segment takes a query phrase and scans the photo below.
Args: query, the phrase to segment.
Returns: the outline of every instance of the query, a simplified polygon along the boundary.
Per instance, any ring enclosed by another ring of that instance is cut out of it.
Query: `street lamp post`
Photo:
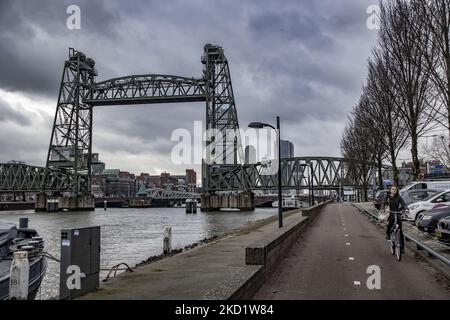
[[[308,200],[310,208],[312,206],[311,193],[311,181],[310,172],[308,175]]]
[[[253,122],[249,124],[250,129],[251,128],[255,128],[260,129],[264,127],[269,127],[277,131],[278,151],[278,168],[277,172],[278,178],[278,206],[279,228],[283,228],[283,223],[282,200],[282,188],[281,181],[282,183],[281,172],[281,141],[280,122],[280,118],[281,117],[277,116],[276,121],[276,128],[270,124],[258,122]]]
[[[311,184],[311,199],[312,205],[310,206],[314,206],[315,202],[314,191],[314,173],[313,166],[312,162],[310,162],[310,166]]]

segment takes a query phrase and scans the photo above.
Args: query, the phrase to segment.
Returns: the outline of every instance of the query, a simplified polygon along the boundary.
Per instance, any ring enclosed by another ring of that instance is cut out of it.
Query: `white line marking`
[[[359,285],[357,286],[361,285],[361,282],[360,281],[354,281],[354,285]]]
[[[352,261],[356,259],[353,257],[349,257],[350,258],[348,259]]]
[[[347,242],[346,245],[349,246],[350,244],[350,242]]]
[[[348,234],[343,235],[346,237],[348,237]]]

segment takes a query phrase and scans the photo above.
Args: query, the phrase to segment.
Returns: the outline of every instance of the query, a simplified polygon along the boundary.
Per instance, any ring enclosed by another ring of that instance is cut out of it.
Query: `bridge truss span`
[[[205,80],[169,75],[150,74],[148,75],[135,75],[117,78],[99,82],[85,90],[83,99],[84,103],[94,106],[109,105],[144,104],[182,102],[197,102],[206,100],[206,95]]]
[[[288,190],[299,190],[313,188],[317,190],[338,190],[344,186],[349,186],[357,188],[368,188],[371,183],[373,183],[375,171],[374,166],[370,164],[366,164],[366,170],[360,169],[365,166],[349,159],[334,157],[294,157],[292,158],[286,158],[281,160],[281,166],[282,188]],[[246,190],[273,190],[277,189],[277,173],[271,174],[268,168],[273,165],[278,160],[272,160],[261,163],[241,165],[242,166],[225,165],[209,166],[208,171],[210,184],[209,191]],[[356,167],[359,170],[357,175],[354,171]]]
[[[74,184],[84,181],[87,177],[80,176],[61,170],[51,170],[47,168],[22,164],[10,164],[0,163],[0,192],[8,193],[9,192],[38,192],[42,191],[53,192],[69,192],[78,186]]]

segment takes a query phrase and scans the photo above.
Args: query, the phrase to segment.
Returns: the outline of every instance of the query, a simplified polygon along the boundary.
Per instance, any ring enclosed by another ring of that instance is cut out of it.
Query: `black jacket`
[[[390,193],[388,193],[382,206],[382,210],[386,208],[387,205],[390,212],[394,211],[397,212],[408,209],[405,202],[399,194],[395,194],[397,195],[391,198]]]

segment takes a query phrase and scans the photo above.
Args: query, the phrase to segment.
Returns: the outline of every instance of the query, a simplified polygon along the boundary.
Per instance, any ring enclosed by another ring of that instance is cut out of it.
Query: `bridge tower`
[[[88,89],[94,84],[97,73],[94,60],[86,57],[83,53],[70,48],[69,51],[69,59],[65,61],[59,92],[57,105],[47,157],[46,166],[49,169],[61,170],[68,173],[74,174],[74,179],[70,188],[73,195],[77,195],[85,193],[90,193],[90,189],[92,130],[92,106],[83,102],[83,92]]]
[[[92,106],[83,102],[83,94],[94,84],[97,73],[94,60],[86,57],[83,53],[69,48],[69,59],[65,61],[60,85],[57,106],[49,146],[46,164],[46,172],[58,172],[63,175],[73,177],[73,179],[66,179],[67,182],[64,191],[70,194],[64,196],[59,192],[50,196],[59,200],[59,209],[76,210],[92,210],[96,206],[91,191],[90,177],[91,173],[92,119]],[[42,192],[37,196],[35,209],[39,211],[47,209],[48,193]]]
[[[212,179],[219,179],[224,178],[219,174],[225,169],[235,168],[240,167],[243,162],[243,152],[239,130],[239,125],[229,67],[227,58],[222,47],[210,44],[204,45],[204,53],[201,59],[203,66],[203,78],[205,82],[206,106],[206,128],[207,132],[206,151],[206,159],[203,160],[202,169],[202,184],[203,190],[201,211],[217,210],[221,208],[231,207],[238,208],[242,210],[254,210],[254,199],[252,193],[246,190],[239,194],[217,194],[211,193],[211,187],[214,182]],[[228,175],[228,179],[234,178]]]
[[[206,107],[206,129],[212,134],[208,135],[206,144],[207,150],[205,162],[206,162],[202,169],[202,184],[205,190],[209,190],[209,171],[210,165],[230,165],[234,166],[243,162],[243,153],[239,131],[239,126],[228,61],[221,46],[206,44],[204,50],[201,60],[203,64],[203,77],[205,81]]]

